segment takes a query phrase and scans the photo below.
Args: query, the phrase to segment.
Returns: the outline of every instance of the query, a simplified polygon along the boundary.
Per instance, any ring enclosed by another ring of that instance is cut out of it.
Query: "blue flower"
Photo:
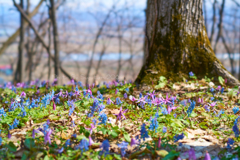
[[[174,142],[176,142],[184,138],[184,133],[174,136]]]
[[[2,107],[0,110],[0,116],[2,116],[2,114],[5,118],[6,114],[6,113]]]
[[[162,130],[164,134],[165,133],[167,132],[167,127],[164,126]]]
[[[0,147],[2,144],[2,137],[0,137]]]
[[[190,76],[194,76],[194,74],[191,70],[191,72],[189,72],[189,76],[192,77]]]
[[[195,103],[196,104],[194,100],[193,103],[192,101],[187,111],[188,117],[190,116],[192,112],[195,107]]]
[[[167,115],[168,113],[167,109],[165,107],[164,109],[163,107],[162,112],[163,115]]]
[[[74,148],[76,149],[80,149],[81,151],[82,153],[84,149],[85,151],[89,150],[89,144],[87,140],[85,139],[83,139],[79,142],[81,143]]]
[[[235,120],[234,125],[232,128],[233,131],[235,135],[235,137],[239,137],[239,133],[240,133],[238,126],[238,121],[240,117],[239,117]]]
[[[232,109],[234,113],[235,115],[239,110],[239,108],[237,107],[235,107]]]
[[[107,119],[107,115],[105,113],[101,113],[99,116],[98,120],[101,122],[98,124],[102,124],[106,125]]]
[[[100,113],[105,107],[105,105],[101,104],[98,106],[98,112]]]
[[[129,92],[129,88],[124,89],[128,92]]]
[[[65,147],[70,146],[71,143],[69,142],[71,142],[69,138],[65,143]]]
[[[212,102],[214,99],[214,97],[209,98],[211,99]]]
[[[123,141],[122,143],[118,144],[118,148],[119,147],[121,152],[121,156],[124,157],[126,153],[126,148],[127,150],[128,143]]]
[[[219,111],[218,115],[215,115],[218,117],[222,114],[224,114],[224,111],[222,110],[220,111]]]
[[[119,105],[122,103],[119,97],[117,97],[116,100],[116,104]]]
[[[101,145],[102,151],[101,150],[100,154],[101,156],[104,152],[105,155],[109,153],[109,151],[110,145],[108,140],[104,140]]]
[[[149,129],[152,131],[156,130],[154,131],[157,132],[157,129],[159,125],[158,126],[158,122],[156,118],[155,116],[155,118],[151,119],[151,123]]]
[[[220,92],[221,92],[222,95],[224,91],[224,88],[222,87]]]
[[[143,98],[141,97],[143,96],[141,92],[139,94],[139,98]]]
[[[144,122],[141,127],[141,131],[140,129],[141,135],[141,139],[142,137],[144,141],[146,140],[144,139],[149,137],[148,133],[146,129],[146,125]]]
[[[234,144],[234,140],[230,138],[228,138],[227,144],[227,148],[230,149],[231,149],[233,144]]]

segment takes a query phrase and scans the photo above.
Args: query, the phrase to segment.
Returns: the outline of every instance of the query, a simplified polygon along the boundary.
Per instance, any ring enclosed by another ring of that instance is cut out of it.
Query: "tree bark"
[[[59,74],[59,42],[58,31],[56,17],[56,13],[55,2],[54,0],[50,0],[51,6],[51,10],[50,14],[51,12],[50,16],[52,21],[53,33],[54,48],[55,58],[54,64],[55,78],[58,78]]]
[[[19,50],[18,57],[18,62],[15,75],[15,81],[18,82],[23,82],[24,80],[24,65],[23,67],[24,63],[24,40],[25,32],[24,23],[24,19],[22,15],[21,14],[20,12],[20,37],[18,49]],[[23,9],[24,5],[24,0],[21,0],[20,3],[20,5]]]
[[[148,0],[147,8],[146,35],[149,40],[148,44],[144,44],[149,46],[148,51],[149,54],[144,65],[141,70],[136,80],[137,84],[151,84],[152,82],[157,82],[160,76],[164,76],[173,81],[181,81],[183,77],[187,78],[190,71],[196,74],[197,78],[204,78],[205,76],[212,77],[222,76],[228,80],[228,83],[234,85],[239,84],[239,81],[228,72],[216,57],[213,51],[206,32],[203,15],[202,6],[202,0]]]

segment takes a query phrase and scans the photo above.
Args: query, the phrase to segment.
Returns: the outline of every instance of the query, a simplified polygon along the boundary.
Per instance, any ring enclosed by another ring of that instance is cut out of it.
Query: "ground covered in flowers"
[[[239,90],[238,86],[234,87],[230,87],[226,85],[227,81],[220,77],[215,81],[207,77],[201,80],[197,80],[194,74],[190,72],[188,80],[184,79],[183,82],[174,83],[161,76],[157,85],[148,86],[140,89],[139,86],[129,82],[118,82],[114,81],[100,85],[83,86],[81,82],[70,81],[67,85],[61,86],[55,85],[56,81],[52,83],[46,82],[34,81],[29,84],[25,83],[20,83],[15,86],[10,83],[7,83],[0,87],[0,159],[110,159],[162,159],[166,160],[177,159],[237,159],[240,157],[239,138]]]

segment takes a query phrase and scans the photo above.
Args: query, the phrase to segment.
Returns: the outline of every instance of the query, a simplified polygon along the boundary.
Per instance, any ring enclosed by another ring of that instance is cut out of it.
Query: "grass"
[[[106,83],[101,86],[92,86],[88,90],[79,82],[74,82],[65,86],[59,86],[53,85],[43,82],[36,82],[31,85],[25,85],[25,87],[15,87],[9,84],[0,88],[0,126],[1,132],[0,137],[0,158],[5,159],[123,159],[176,159],[180,156],[182,151],[178,149],[188,141],[189,131],[193,132],[200,130],[213,138],[221,150],[217,156],[222,159],[231,159],[235,157],[240,157],[239,136],[238,107],[240,103],[238,95],[239,91],[238,87],[228,87],[220,76],[218,82],[213,83],[211,78],[206,78],[198,81],[195,76],[191,75],[187,81],[173,83],[167,80],[163,77],[160,77],[158,85],[152,85],[150,90],[138,90],[133,83],[115,82]],[[195,139],[199,139],[203,135],[199,134],[195,134]],[[120,97],[120,102],[115,101]],[[227,153],[232,153],[228,156],[227,157]],[[198,158],[204,158],[204,156]]]

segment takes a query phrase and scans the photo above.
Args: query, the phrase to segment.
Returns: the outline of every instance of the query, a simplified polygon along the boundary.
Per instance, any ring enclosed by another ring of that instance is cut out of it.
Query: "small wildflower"
[[[144,141],[146,140],[144,139],[149,137],[148,133],[146,129],[146,125],[144,122],[141,127],[141,131],[140,129],[141,135],[141,139],[142,137]]]
[[[239,108],[237,107],[235,107],[232,109],[234,113],[235,115],[239,110]]]
[[[58,150],[58,152],[59,154],[63,152],[64,151],[64,147],[62,147],[62,148]]]
[[[99,121],[102,121],[98,124],[102,124],[106,125],[107,119],[107,115],[105,113],[101,113],[99,116]]]
[[[149,129],[152,131],[156,130],[154,131],[157,132],[157,129],[159,125],[158,126],[158,122],[156,118],[152,118],[154,119],[151,118],[151,122]]]
[[[89,135],[89,145],[90,147],[93,143],[94,145],[94,142],[91,137],[91,135]]]
[[[119,144],[118,143],[118,147],[119,147],[121,152],[121,156],[124,157],[126,153],[126,151],[128,144],[127,142],[123,142]]]
[[[117,98],[116,99],[116,104],[119,105],[122,103],[119,97]]]
[[[110,145],[108,140],[104,140],[101,145],[102,151],[100,152],[101,156],[104,152],[105,155],[109,153],[109,151]]]
[[[50,137],[52,133],[52,130],[50,129],[48,129],[44,137],[44,141],[46,145],[47,143],[51,144],[51,138]]]
[[[86,139],[82,139],[79,144],[74,148],[76,149],[80,149],[81,151],[82,153],[84,149],[85,151],[89,150],[89,144],[87,140]]]
[[[130,145],[132,146],[138,144],[138,141],[136,139],[132,138],[131,141]]]
[[[113,104],[113,101],[109,98],[108,97],[107,102],[108,105]]]
[[[208,152],[206,150],[206,156],[205,154],[204,160],[211,160],[211,158]]]
[[[164,134],[165,133],[167,132],[167,127],[164,126],[162,130]]]
[[[195,75],[194,74],[191,70],[191,72],[189,72],[189,76],[191,77]]]
[[[233,144],[234,144],[234,140],[232,138],[228,138],[227,144],[227,148],[230,149],[231,149]]]
[[[176,142],[184,138],[184,133],[174,136],[174,142]]]
[[[161,137],[159,137],[158,142],[158,148],[162,147],[161,146]]]
[[[192,101],[187,111],[188,117],[190,116],[192,112],[195,107],[195,103],[196,104],[194,100],[193,103]]]
[[[127,93],[124,93],[124,98],[127,99],[128,98]]]
[[[127,119],[126,118],[124,115],[125,112],[127,112],[127,108],[125,111],[122,111],[122,107],[120,107],[120,111],[119,114],[114,114],[116,115],[118,120],[120,121],[123,116],[123,119]]]

